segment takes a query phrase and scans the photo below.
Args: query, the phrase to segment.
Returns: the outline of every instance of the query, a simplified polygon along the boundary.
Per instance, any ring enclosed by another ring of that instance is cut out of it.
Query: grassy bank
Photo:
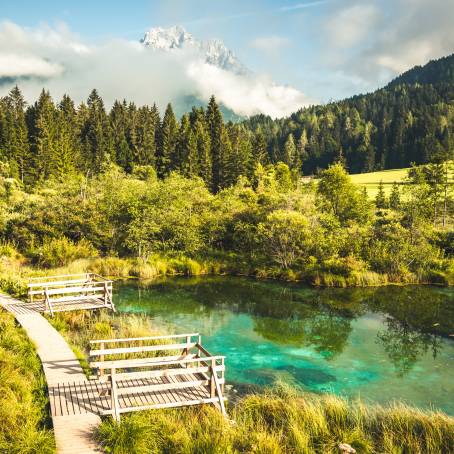
[[[238,255],[226,254],[195,259],[184,256],[170,257],[155,255],[146,260],[110,257],[74,260],[69,265],[53,268],[40,268],[30,265],[21,255],[2,256],[0,251],[0,289],[14,296],[24,296],[27,291],[28,278],[40,276],[92,272],[113,278],[128,278],[153,279],[163,276],[185,275],[190,276],[213,275],[238,275],[254,277],[260,279],[272,279],[284,281],[301,282],[312,286],[333,287],[355,287],[378,286],[392,284],[425,284],[454,285],[454,263],[447,264],[445,268],[435,271],[429,271],[423,275],[409,273],[403,277],[392,277],[385,273],[378,273],[362,268],[362,264],[353,260],[331,261],[322,266],[308,264],[305,269],[290,269],[284,270],[277,267],[266,267]]]
[[[259,453],[264,454],[295,453],[339,453],[339,443],[348,443],[359,453],[385,453],[440,454],[454,451],[454,419],[441,413],[426,412],[399,404],[384,407],[376,405],[367,406],[358,402],[353,403],[332,395],[316,395],[300,393],[290,389],[278,388],[261,395],[248,395],[228,410],[233,422],[225,420],[216,409],[209,407],[175,410],[141,412],[124,416],[120,425],[109,419],[104,420],[98,432],[98,439],[107,451],[115,454],[140,453],[223,453]]]
[[[217,410],[208,406],[204,407],[153,411],[124,415],[121,424],[117,424],[110,418],[105,418],[97,433],[97,438],[107,452],[118,454],[141,453],[220,453],[337,453],[339,443],[348,443],[360,453],[406,453],[417,454],[454,452],[454,419],[440,412],[425,411],[397,403],[389,406],[367,405],[327,394],[317,395],[302,392],[279,385],[259,395],[247,395],[228,408],[230,421],[223,419]],[[155,334],[156,330],[146,316],[110,314],[105,312],[97,314],[72,313],[58,314],[52,321],[82,358],[86,358],[88,339],[143,336]]]
[[[51,453],[55,452],[54,438],[49,426],[44,376],[41,368],[41,364],[33,346],[22,329],[17,326],[12,316],[0,310],[0,452],[9,454],[46,453]]]

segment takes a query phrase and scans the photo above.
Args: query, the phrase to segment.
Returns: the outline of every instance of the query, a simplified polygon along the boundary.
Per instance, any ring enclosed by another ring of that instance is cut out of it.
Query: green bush
[[[45,240],[42,245],[35,254],[36,259],[39,265],[46,267],[53,267],[64,266],[78,259],[89,258],[97,256],[98,254],[95,248],[87,241],[84,239],[76,243],[64,237]]]
[[[47,399],[45,391],[45,382],[40,362],[32,345],[23,331],[16,326],[12,316],[0,311],[0,452],[11,454],[51,453],[55,451],[53,434],[47,427]]]
[[[138,453],[171,453],[175,454],[198,453],[295,453],[339,453],[339,443],[348,443],[359,453],[408,453],[417,454],[454,452],[454,419],[442,413],[423,411],[399,404],[384,407],[377,405],[366,406],[357,401],[353,403],[333,395],[300,394],[292,389],[276,389],[261,395],[246,396],[228,411],[232,420],[224,419],[219,411],[209,406],[171,410],[160,410],[124,415],[120,424],[113,422],[111,418],[105,419],[96,435],[106,450],[115,454]]]

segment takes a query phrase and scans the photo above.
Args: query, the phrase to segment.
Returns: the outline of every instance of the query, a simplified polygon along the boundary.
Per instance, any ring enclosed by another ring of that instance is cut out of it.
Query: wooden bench
[[[110,384],[110,406],[101,413],[111,415],[119,422],[121,413],[150,409],[167,408],[205,404],[213,404],[225,415],[224,397],[225,369],[224,356],[212,356],[201,344],[201,336],[197,333],[122,339],[97,340],[91,341],[90,367],[96,371],[101,379],[107,380]]]
[[[43,312],[49,313],[53,316],[55,312],[73,310],[107,308],[116,311],[112,299],[112,281],[104,278],[94,273],[84,273],[80,274],[53,276],[34,278],[30,279],[28,286],[28,290],[29,302]]]

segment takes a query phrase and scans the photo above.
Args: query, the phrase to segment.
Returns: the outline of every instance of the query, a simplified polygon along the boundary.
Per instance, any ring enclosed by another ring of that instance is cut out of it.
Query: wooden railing
[[[48,276],[36,278],[31,278],[28,285],[28,294],[30,303],[44,303],[45,307],[45,311],[53,315],[54,311],[55,305],[59,303],[73,303],[93,300],[99,302],[104,306],[115,310],[112,300],[112,281],[104,278],[94,273],[79,274],[52,276]]]
[[[118,421],[121,413],[154,408],[166,408],[207,403],[216,404],[221,411],[225,415],[224,397],[225,371],[224,356],[212,356],[201,344],[201,336],[196,333],[168,336],[159,336],[123,339],[112,339],[91,341],[91,346],[100,347],[90,351],[90,366],[98,371],[100,376],[105,376],[111,385],[111,409],[104,414],[110,414]],[[200,398],[194,398],[194,394],[189,393],[183,394],[179,400],[165,403],[154,403],[138,406],[120,406],[119,397],[139,393],[163,393],[174,390],[181,390],[201,387],[205,389],[206,395]],[[161,379],[158,384],[147,383],[142,385],[136,381],[149,379]],[[168,377],[179,377],[181,381],[171,382]],[[142,345],[123,346],[138,343]],[[107,348],[112,344],[118,344],[114,347]],[[186,342],[177,342],[182,338]]]

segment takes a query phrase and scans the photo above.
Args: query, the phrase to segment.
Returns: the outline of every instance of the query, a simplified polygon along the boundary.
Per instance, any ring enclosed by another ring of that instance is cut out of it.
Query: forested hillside
[[[441,154],[452,152],[454,144],[453,134],[454,130],[454,55],[432,62],[423,67],[417,67],[397,78],[386,87],[370,94],[356,96],[349,99],[324,105],[302,109],[287,118],[274,121],[263,115],[252,118],[246,123],[255,134],[264,133],[268,147],[271,160],[281,159],[295,167],[302,165],[304,174],[312,174],[336,160],[343,160],[351,173],[406,167],[412,163],[421,164],[433,161]]]
[[[213,96],[206,109],[199,107],[177,119],[170,103],[162,116],[156,106],[137,106],[132,103],[116,101],[108,112],[100,95],[94,89],[86,102],[78,106],[66,94],[58,103],[44,90],[34,104],[27,106],[19,88],[14,88],[9,95],[0,100],[0,157],[2,176],[15,178],[29,187],[50,178],[62,180],[69,174],[97,175],[107,164],[116,163],[128,173],[139,166],[152,166],[161,178],[176,170],[186,177],[200,176],[214,193],[234,184],[240,175],[252,178],[258,162],[264,165],[284,162],[297,173],[312,174],[336,161],[343,161],[351,173],[409,166],[413,162],[419,164],[437,160],[440,156],[452,153],[454,146],[454,86],[452,79],[454,55],[411,71],[384,88],[373,93],[326,105],[305,108],[284,119],[274,120],[265,116],[257,116],[240,123],[225,122],[220,109]]]

